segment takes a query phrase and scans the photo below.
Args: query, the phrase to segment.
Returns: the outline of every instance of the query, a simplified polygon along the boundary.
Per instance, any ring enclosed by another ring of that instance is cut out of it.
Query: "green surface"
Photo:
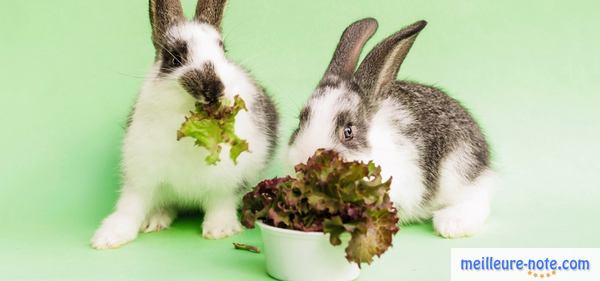
[[[600,100],[600,4],[596,1],[316,1],[231,0],[227,8],[224,29],[230,56],[250,69],[275,97],[283,116],[284,138],[289,135],[299,108],[323,73],[343,28],[356,19],[368,16],[377,17],[381,26],[367,48],[399,28],[418,19],[427,19],[430,25],[421,33],[399,76],[438,85],[463,102],[481,122],[493,146],[496,166],[503,176],[503,188],[496,198],[493,215],[485,232],[471,239],[445,240],[433,235],[431,224],[406,226],[397,234],[394,248],[361,274],[361,280],[447,280],[449,275],[450,247],[600,247],[598,219],[600,192],[599,104]],[[127,114],[153,57],[146,1],[107,0],[103,1],[37,1],[3,1],[0,10],[0,129],[0,280],[267,280],[262,255],[232,250],[231,241],[261,245],[257,230],[220,241],[205,241],[199,236],[200,217],[194,216],[176,221],[171,230],[145,235],[120,250],[94,251],[87,243],[101,219],[112,210],[119,186],[119,147]],[[282,169],[276,161],[268,174],[274,176]],[[184,5],[190,15],[195,1],[186,0]]]

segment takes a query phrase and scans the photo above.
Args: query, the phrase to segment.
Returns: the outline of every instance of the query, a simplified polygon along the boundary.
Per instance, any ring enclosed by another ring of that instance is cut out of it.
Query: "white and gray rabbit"
[[[226,237],[240,231],[241,227],[237,217],[237,207],[244,188],[258,180],[259,175],[271,159],[276,145],[278,126],[278,114],[271,100],[246,71],[226,58],[220,29],[225,0],[199,0],[194,19],[189,21],[184,17],[180,0],[150,0],[150,19],[152,27],[152,40],[156,51],[155,62],[148,75],[135,104],[122,148],[122,169],[123,177],[122,190],[114,212],[105,219],[91,240],[92,247],[99,249],[118,247],[136,238],[139,232],[157,231],[169,227],[179,208],[203,209],[205,214],[201,232],[205,238],[214,239]],[[239,95],[246,103],[248,111],[240,111],[235,120],[235,131],[239,137],[248,141],[250,151],[240,154],[236,166],[229,157],[229,146],[224,146],[217,165],[212,166],[205,163],[206,151],[194,145],[194,139],[187,138],[177,141],[177,131],[196,102],[217,102],[222,95],[232,101],[235,95]]]
[[[426,25],[426,21],[420,21],[408,26],[379,43],[365,58],[359,67],[355,70],[363,46],[376,30],[378,25],[376,20],[369,18],[354,22],[345,30],[324,76],[300,113],[298,128],[293,133],[289,143],[288,164],[303,162],[318,148],[334,149],[350,160],[371,160],[382,166],[382,175],[393,178],[390,195],[398,210],[402,223],[432,219],[435,230],[444,237],[458,237],[471,235],[480,230],[490,213],[490,204],[495,175],[490,168],[489,150],[485,138],[476,122],[459,103],[438,89],[408,81],[397,81],[396,77],[402,63],[418,34]]]

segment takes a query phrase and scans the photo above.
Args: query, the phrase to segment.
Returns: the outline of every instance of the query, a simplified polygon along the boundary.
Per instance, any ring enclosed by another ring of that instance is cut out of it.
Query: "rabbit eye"
[[[186,43],[182,41],[177,41],[168,45],[162,46],[162,51],[161,55],[162,59],[161,68],[161,72],[165,73],[169,73],[173,72],[177,68],[183,66],[186,62],[186,58],[188,54],[188,51]]]
[[[167,72],[166,73],[174,71],[176,68],[181,67],[184,63],[185,59],[182,53],[179,52],[175,50],[167,51],[165,50],[163,53],[163,59],[162,68],[163,72]]]
[[[343,129],[343,136],[345,141],[349,141],[353,139],[353,132],[352,127],[350,124]]]
[[[180,67],[182,64],[182,57],[180,54],[176,53],[171,53],[169,57],[169,66],[174,68],[175,67]]]

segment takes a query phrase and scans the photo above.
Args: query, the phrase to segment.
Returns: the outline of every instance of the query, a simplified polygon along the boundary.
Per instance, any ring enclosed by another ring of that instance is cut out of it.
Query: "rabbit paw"
[[[133,240],[137,237],[139,227],[126,217],[113,214],[104,220],[101,226],[95,233],[91,241],[91,246],[96,249],[110,249],[117,248]]]
[[[142,224],[140,231],[147,233],[150,232],[156,232],[168,228],[171,224],[175,216],[175,212],[171,210],[164,209],[160,209],[155,212],[150,214],[148,218]]]
[[[447,208],[435,212],[433,218],[433,223],[435,231],[441,236],[445,238],[454,238],[467,237],[477,233],[481,228],[484,221],[480,221],[467,212],[463,212],[460,208]]]
[[[206,218],[202,226],[202,234],[204,238],[209,239],[221,239],[241,232],[242,228],[241,224],[238,222],[236,217],[230,218],[225,219],[217,217],[213,217],[211,218]]]

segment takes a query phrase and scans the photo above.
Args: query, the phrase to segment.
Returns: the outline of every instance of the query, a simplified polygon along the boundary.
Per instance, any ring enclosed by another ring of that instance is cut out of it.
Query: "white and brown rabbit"
[[[237,217],[237,208],[242,189],[258,180],[259,175],[272,157],[277,138],[278,124],[278,114],[271,100],[246,71],[226,58],[220,33],[220,25],[226,0],[199,0],[193,21],[185,20],[180,0],[150,0],[150,19],[152,27],[152,40],[156,51],[155,62],[146,79],[133,110],[122,148],[122,160],[123,186],[115,211],[104,220],[90,242],[93,247],[99,249],[118,247],[136,238],[139,232],[157,231],[169,226],[180,208],[203,209],[205,214],[201,232],[205,238],[214,239],[222,238],[239,232],[241,227]],[[196,102],[217,102],[222,95],[232,101],[235,95],[239,95],[246,103],[248,111],[240,111],[235,120],[235,131],[239,137],[248,141],[250,151],[240,154],[236,166],[229,157],[229,147],[225,146],[221,152],[221,161],[212,167],[205,162],[206,151],[194,145],[194,140],[185,138],[177,142],[177,131]]]
[[[376,20],[368,18],[353,23],[345,30],[324,76],[300,113],[299,125],[289,141],[288,160],[290,164],[303,162],[318,148],[334,149],[350,160],[371,160],[382,166],[382,174],[386,177],[392,177],[391,197],[399,211],[401,222],[419,221],[433,218],[434,229],[443,237],[458,237],[471,235],[480,230],[489,215],[494,175],[490,168],[488,145],[477,123],[459,103],[438,89],[408,81],[397,81],[396,77],[401,65],[418,34],[426,25],[426,21],[420,21],[408,26],[378,43],[355,71],[361,49],[377,28]]]

